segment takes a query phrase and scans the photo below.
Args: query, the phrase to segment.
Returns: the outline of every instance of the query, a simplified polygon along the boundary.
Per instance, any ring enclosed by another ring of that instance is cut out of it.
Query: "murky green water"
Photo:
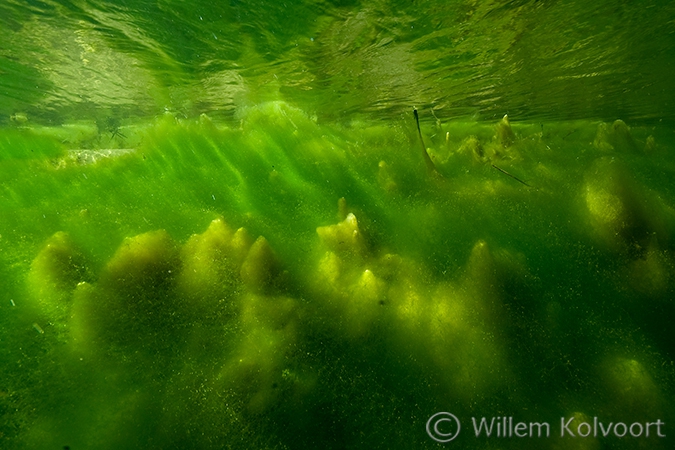
[[[675,94],[671,78],[675,63],[675,7],[669,2],[492,1],[488,2],[167,2],[3,2],[0,9],[0,443],[7,449],[416,448],[671,449],[675,432],[673,337],[675,278]],[[461,432],[451,443],[437,443],[458,430],[452,421],[428,422],[438,412],[451,412],[461,421]],[[422,123],[419,132],[412,112],[415,105]]]

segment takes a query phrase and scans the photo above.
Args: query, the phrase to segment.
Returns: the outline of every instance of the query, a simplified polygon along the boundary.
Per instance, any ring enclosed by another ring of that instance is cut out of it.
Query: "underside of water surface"
[[[33,2],[25,5],[11,1],[1,6],[0,80],[0,449],[394,449],[451,447],[471,449],[670,449],[675,435],[675,331],[675,137],[672,81],[674,10],[666,1],[619,7],[608,1],[585,7],[577,2],[302,2],[184,6],[182,2]]]

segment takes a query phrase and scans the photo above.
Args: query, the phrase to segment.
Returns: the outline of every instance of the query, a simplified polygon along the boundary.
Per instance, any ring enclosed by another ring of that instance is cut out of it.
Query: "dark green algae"
[[[518,420],[558,423],[561,417],[595,417],[628,423],[660,420],[673,424],[672,316],[674,287],[672,141],[668,130],[615,123],[439,123],[421,128],[440,177],[430,176],[421,157],[412,114],[390,124],[323,125],[283,102],[249,109],[236,125],[215,124],[207,116],[182,121],[169,114],[145,125],[120,124],[118,136],[87,123],[60,128],[15,127],[1,130],[0,269],[3,295],[1,324],[0,444],[11,448],[437,448],[425,431],[426,420],[436,411],[450,411],[466,420],[461,448],[492,448],[494,441],[469,435],[469,417],[513,416]],[[537,440],[537,448],[669,448],[672,439],[558,438]],[[500,448],[522,448],[522,441],[499,440]],[[494,169],[493,164],[527,182],[530,188]]]

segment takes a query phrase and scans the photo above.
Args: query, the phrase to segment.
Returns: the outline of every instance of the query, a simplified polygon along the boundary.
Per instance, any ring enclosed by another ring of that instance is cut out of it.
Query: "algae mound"
[[[427,138],[427,149],[443,179],[429,177],[418,151],[417,131],[410,119],[388,127],[320,125],[299,110],[277,101],[244,112],[237,129],[217,124],[205,116],[192,122],[166,115],[134,131],[142,145],[122,158],[84,165],[49,163],[69,153],[40,129],[45,150],[10,158],[5,174],[15,184],[0,206],[13,213],[0,227],[0,236],[8,245],[2,259],[16,283],[8,284],[13,301],[3,329],[11,342],[31,345],[24,357],[10,349],[13,360],[42,367],[28,378],[18,366],[7,366],[7,387],[0,386],[0,401],[9,406],[19,393],[30,408],[2,410],[14,428],[5,430],[4,442],[26,447],[151,448],[344,448],[423,448],[435,445],[424,432],[426,420],[437,411],[450,410],[463,418],[523,413],[522,421],[634,414],[622,420],[672,420],[675,414],[666,401],[674,390],[670,328],[663,326],[673,312],[675,210],[671,201],[673,168],[666,156],[672,143],[657,129],[580,122],[555,125],[521,124],[508,117],[495,124],[448,123]],[[552,437],[543,448],[575,448],[572,442]],[[625,444],[595,439],[578,444],[587,447]],[[484,448],[485,442],[463,437],[463,448]],[[496,169],[494,165],[529,183],[527,187]],[[499,441],[507,448],[518,448],[518,441]],[[21,141],[14,129],[8,142]],[[649,440],[656,448],[669,442]]]

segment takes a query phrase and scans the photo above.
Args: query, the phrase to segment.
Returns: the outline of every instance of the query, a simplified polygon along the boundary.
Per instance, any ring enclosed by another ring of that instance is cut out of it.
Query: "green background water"
[[[674,422],[673,295],[675,291],[673,119],[674,6],[669,2],[319,2],[215,2],[205,5],[182,2],[1,2],[0,8],[0,445],[4,448],[440,448],[425,432],[426,420],[437,411],[453,411],[464,426],[454,445],[463,448],[671,448]],[[608,422],[665,422],[665,437],[559,438],[561,417]],[[502,417],[552,423],[550,439],[473,437],[470,417]],[[424,144],[436,170],[425,167],[411,107],[420,111]]]

